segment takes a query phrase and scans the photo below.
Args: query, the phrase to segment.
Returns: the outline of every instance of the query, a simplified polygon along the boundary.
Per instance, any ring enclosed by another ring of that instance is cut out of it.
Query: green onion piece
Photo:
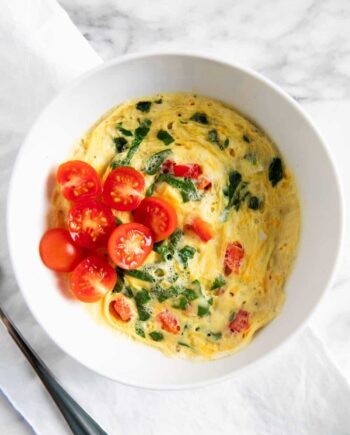
[[[125,270],[123,274],[131,277],[136,278],[140,280],[152,283],[155,281],[154,277],[149,273],[145,271],[137,269],[132,269],[134,270]]]
[[[188,264],[188,260],[193,258],[196,252],[196,250],[195,248],[188,245],[187,245],[178,251],[178,255],[184,267],[187,268]]]
[[[167,149],[168,150],[163,150],[154,154],[150,156],[145,165],[142,171],[149,175],[154,175],[159,169],[162,164],[166,159],[172,152],[171,150]]]
[[[165,145],[168,145],[175,141],[174,140],[174,139],[167,131],[163,130],[159,130],[157,134],[157,138],[162,141]]]
[[[211,287],[211,290],[214,290],[223,287],[225,284],[225,280],[223,276],[221,275],[215,278]]]
[[[135,324],[135,330],[136,334],[144,338],[145,338],[145,333],[143,328],[140,322],[138,320]]]
[[[205,316],[209,314],[209,306],[198,305],[197,313],[199,317],[201,317]]]
[[[133,136],[133,135],[132,131],[125,129],[122,125],[122,123],[118,123],[116,127],[124,136],[129,136],[127,137]]]
[[[128,144],[127,140],[123,137],[117,137],[112,139],[115,145],[116,149],[116,150],[118,153],[122,152],[126,150],[128,146],[127,146]]]

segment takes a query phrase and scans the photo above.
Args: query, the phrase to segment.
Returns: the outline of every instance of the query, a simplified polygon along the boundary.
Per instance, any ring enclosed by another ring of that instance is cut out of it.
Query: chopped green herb
[[[197,332],[201,329],[200,328],[198,325],[195,329],[196,333]]]
[[[249,137],[245,134],[243,134],[242,138],[245,142],[250,143],[251,141]]]
[[[168,299],[177,295],[178,295],[179,291],[179,290],[176,286],[172,286],[166,289],[160,286],[161,285],[157,285],[153,287],[152,292],[156,295],[157,301],[162,302]]]
[[[160,167],[167,157],[171,154],[171,150],[167,149],[156,153],[149,157],[142,171],[149,175],[153,175],[158,171]]]
[[[149,333],[150,337],[155,341],[160,341],[164,339],[164,336],[162,332],[157,331],[153,331]]]
[[[137,110],[142,111],[140,112],[148,113],[150,110],[152,102],[148,101],[141,101],[136,104],[136,106]]]
[[[216,129],[213,129],[208,132],[208,140],[213,143],[217,144],[221,150],[222,150],[226,149],[229,145],[229,140],[227,137],[223,143],[220,140],[218,133]]]
[[[142,305],[150,301],[151,299],[151,298],[147,290],[143,288],[144,289],[142,289],[136,293],[135,298],[136,304],[138,304]]]
[[[112,291],[112,293],[118,293],[122,291],[124,286],[124,279],[123,275],[119,275],[118,278],[118,280],[114,287]]]
[[[163,130],[159,130],[157,134],[157,138],[162,141],[165,145],[168,145],[175,141],[174,140],[174,139],[167,131]]]
[[[188,344],[184,342],[180,341],[178,341],[178,344],[185,347],[192,349],[192,347]]]
[[[196,252],[196,250],[195,248],[188,245],[187,245],[178,251],[178,255],[184,267],[187,268],[188,264],[188,260],[193,258]]]
[[[201,196],[198,191],[196,187],[191,179],[185,178],[181,179],[168,174],[160,174],[154,183],[166,182],[166,183],[175,188],[179,189],[183,202],[188,202],[193,199],[194,201],[199,200]]]
[[[198,295],[202,295],[202,290],[200,281],[197,279],[195,280],[191,283],[193,288],[196,292]]]
[[[205,316],[209,314],[209,306],[198,305],[197,313],[199,317],[201,317]]]
[[[174,303],[172,306],[173,308],[182,309],[180,310],[184,310],[186,309],[188,305],[188,301],[186,297],[181,295]]]
[[[133,298],[133,292],[131,287],[129,286],[125,286],[124,290],[123,291],[124,294],[129,298]]]
[[[162,242],[156,243],[154,244],[153,249],[156,252],[161,256],[164,261],[168,261],[172,260],[174,254],[177,246],[183,235],[183,231],[178,228],[172,233],[168,239]]]
[[[137,321],[135,324],[135,330],[136,334],[144,338],[145,338],[145,333],[143,328],[141,324]]]
[[[116,127],[124,136],[129,136],[127,137],[133,136],[133,135],[132,131],[125,129],[122,125],[122,123],[118,123]]]
[[[231,322],[235,317],[236,315],[236,311],[233,311],[230,315],[228,320]]]
[[[219,144],[219,137],[218,133],[216,129],[213,129],[208,132],[208,140],[213,143]]]
[[[279,181],[284,177],[284,173],[282,164],[282,160],[279,158],[273,158],[273,159],[270,164],[269,169],[269,174],[268,172],[269,179],[273,187],[276,186]]]
[[[154,101],[156,104],[162,104],[163,101],[162,98],[160,98]]]
[[[148,320],[150,317],[150,313],[145,305],[151,299],[147,290],[146,289],[142,289],[136,293],[135,298],[136,306],[138,311],[139,319],[142,321]]]
[[[148,282],[153,283],[155,280],[151,274],[145,271],[138,269],[135,269],[131,270],[126,270],[125,269],[124,274],[138,279],[144,281]]]
[[[250,152],[244,155],[244,159],[248,160],[252,165],[256,165],[257,163],[257,158],[255,153]]]
[[[122,225],[120,224],[124,224],[123,223],[119,217],[116,217],[115,221],[117,226]]]
[[[227,219],[228,213],[231,208],[235,208],[238,212],[242,202],[249,196],[249,191],[247,190],[248,182],[242,182],[242,178],[241,174],[237,171],[232,171],[229,175],[229,181],[228,186],[224,192],[224,195],[228,197],[228,202],[221,216],[221,220],[224,221]]]
[[[196,122],[199,123],[206,125],[209,123],[207,117],[207,115],[203,112],[197,112],[190,118],[191,120]]]
[[[208,299],[208,303],[209,305],[213,305],[213,297],[211,297]]]
[[[186,288],[182,293],[183,297],[184,295],[188,301],[192,301],[197,299],[199,296],[194,290]]]
[[[215,278],[211,287],[211,290],[215,290],[224,286],[226,282],[225,281],[224,277],[221,275]]]
[[[143,305],[137,305],[137,309],[139,317],[139,318],[141,321],[145,321],[149,319],[150,317],[150,313],[147,308]]]
[[[139,127],[135,129],[134,138],[131,144],[127,154],[123,160],[117,161],[112,162],[111,166],[114,168],[121,166],[128,166],[132,158],[136,152],[139,147],[141,143],[147,135],[150,129],[151,121],[146,119],[140,123]]]
[[[216,341],[222,338],[222,332],[216,332],[218,333],[210,332],[210,337],[214,339]]]
[[[261,206],[261,201],[255,196],[250,196],[249,200],[248,201],[248,207],[253,210],[258,210]]]
[[[115,145],[116,149],[116,150],[118,153],[122,152],[126,150],[128,146],[127,147],[128,143],[127,140],[123,137],[116,137],[112,139]]]

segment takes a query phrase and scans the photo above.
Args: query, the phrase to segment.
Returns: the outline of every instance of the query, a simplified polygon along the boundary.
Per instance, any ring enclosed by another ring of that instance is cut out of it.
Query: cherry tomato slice
[[[233,332],[242,332],[248,329],[249,327],[249,314],[247,311],[243,310],[240,309],[237,313],[233,319],[229,324],[229,329]]]
[[[225,253],[224,265],[225,267],[225,274],[228,275],[233,271],[235,274],[239,274],[240,267],[245,255],[245,252],[242,246],[239,242],[228,243]]]
[[[135,221],[144,224],[152,230],[154,235],[154,241],[157,242],[165,239],[173,233],[177,226],[177,217],[175,209],[170,203],[160,198],[150,197],[144,199],[134,213],[134,217]]]
[[[85,162],[77,160],[72,160],[60,165],[57,172],[57,181],[62,187],[62,193],[65,198],[73,202],[98,196],[101,192],[101,185],[99,177],[96,171],[92,166]]]
[[[143,192],[145,187],[145,181],[143,175],[136,170],[130,167],[120,167],[111,171],[106,180],[103,187],[103,199],[105,203],[111,207],[121,211],[130,211],[135,209],[141,201]]]
[[[71,272],[83,258],[84,254],[82,248],[76,245],[73,241],[68,231],[62,228],[57,228],[46,231],[41,240],[39,246],[39,253],[44,264],[51,269],[60,272]]]
[[[131,308],[125,297],[121,295],[118,295],[115,300],[111,301],[109,309],[110,309],[110,313],[118,320],[122,320],[123,322],[127,322],[131,320],[132,314]]]
[[[102,258],[97,256],[89,256],[80,263],[73,271],[71,277],[71,288],[76,298],[84,302],[90,302],[88,303],[96,302],[102,298],[107,292],[113,289],[117,281],[117,276],[113,267]]]
[[[184,177],[188,178],[197,179],[202,172],[201,168],[198,164],[194,163],[190,164],[175,164],[173,167],[173,171],[175,176],[180,177]]]
[[[129,270],[134,269],[142,265],[146,258],[153,248],[153,242],[152,233],[150,229],[143,225],[138,223],[125,223],[127,224],[122,224],[115,229],[110,236],[108,243],[108,251],[110,259],[119,267]]]
[[[192,227],[193,231],[200,237],[202,241],[206,242],[210,240],[214,237],[215,233],[213,228],[211,224],[205,221],[199,217],[197,217],[193,220]]]
[[[156,317],[156,318],[161,324],[162,329],[166,330],[168,332],[173,334],[177,334],[180,330],[180,326],[178,321],[174,315],[170,312],[167,310],[160,312]]]
[[[173,171],[173,167],[175,163],[171,160],[165,160],[165,161],[162,165],[162,172],[165,173],[172,173]]]
[[[93,249],[100,246],[107,241],[109,235],[115,226],[115,219],[110,209],[96,200],[88,199],[74,204],[67,214],[67,226],[71,236],[76,243],[80,246]]]

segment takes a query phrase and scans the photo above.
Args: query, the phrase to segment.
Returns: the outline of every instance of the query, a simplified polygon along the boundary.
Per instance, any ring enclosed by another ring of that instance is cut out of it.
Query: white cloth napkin
[[[9,263],[4,231],[0,231],[0,268],[0,298],[9,313],[24,335],[74,398],[111,434],[168,434],[234,434],[252,435],[309,434],[345,434],[350,432],[350,389],[348,383],[331,361],[321,342],[309,327],[270,357],[233,379],[213,386],[194,390],[170,392],[147,391],[121,385],[95,374],[71,359],[53,344],[29,313],[17,288]],[[0,20],[0,171],[1,228],[4,228],[7,185],[16,151],[35,116],[58,89],[76,75],[101,61],[54,0],[13,0],[2,5]],[[7,334],[0,327],[0,388],[38,434],[67,434],[67,428],[59,413],[26,361]],[[0,421],[0,434],[6,432]]]

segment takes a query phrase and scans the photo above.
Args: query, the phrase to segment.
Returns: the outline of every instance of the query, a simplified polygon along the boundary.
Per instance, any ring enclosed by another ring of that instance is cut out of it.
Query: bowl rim
[[[228,380],[246,371],[281,350],[288,342],[305,328],[330,287],[336,272],[343,247],[345,214],[344,205],[344,195],[334,158],[331,153],[329,146],[310,117],[304,110],[287,92],[260,73],[251,68],[231,60],[225,60],[220,56],[201,51],[161,50],[149,50],[120,56],[101,63],[76,77],[60,89],[56,93],[40,111],[24,138],[16,157],[12,168],[6,203],[6,234],[10,260],[19,289],[32,315],[36,321],[55,344],[59,348],[67,355],[93,372],[118,383],[143,389],[157,391],[161,390],[166,391],[200,388]],[[91,364],[81,361],[46,331],[45,326],[32,309],[31,303],[22,288],[15,258],[15,249],[11,242],[10,232],[12,227],[10,219],[11,199],[15,193],[14,185],[18,166],[26,150],[29,146],[29,139],[33,131],[40,122],[46,111],[55,104],[58,99],[67,94],[82,82],[100,71],[115,65],[124,64],[134,60],[163,56],[168,57],[184,57],[207,61],[238,70],[264,84],[275,92],[298,112],[309,126],[323,147],[329,161],[337,192],[338,214],[338,238],[336,250],[331,267],[331,271],[315,304],[297,328],[286,336],[283,341],[245,365],[224,375],[201,381],[183,384],[155,384],[125,381],[121,378],[112,378]]]

